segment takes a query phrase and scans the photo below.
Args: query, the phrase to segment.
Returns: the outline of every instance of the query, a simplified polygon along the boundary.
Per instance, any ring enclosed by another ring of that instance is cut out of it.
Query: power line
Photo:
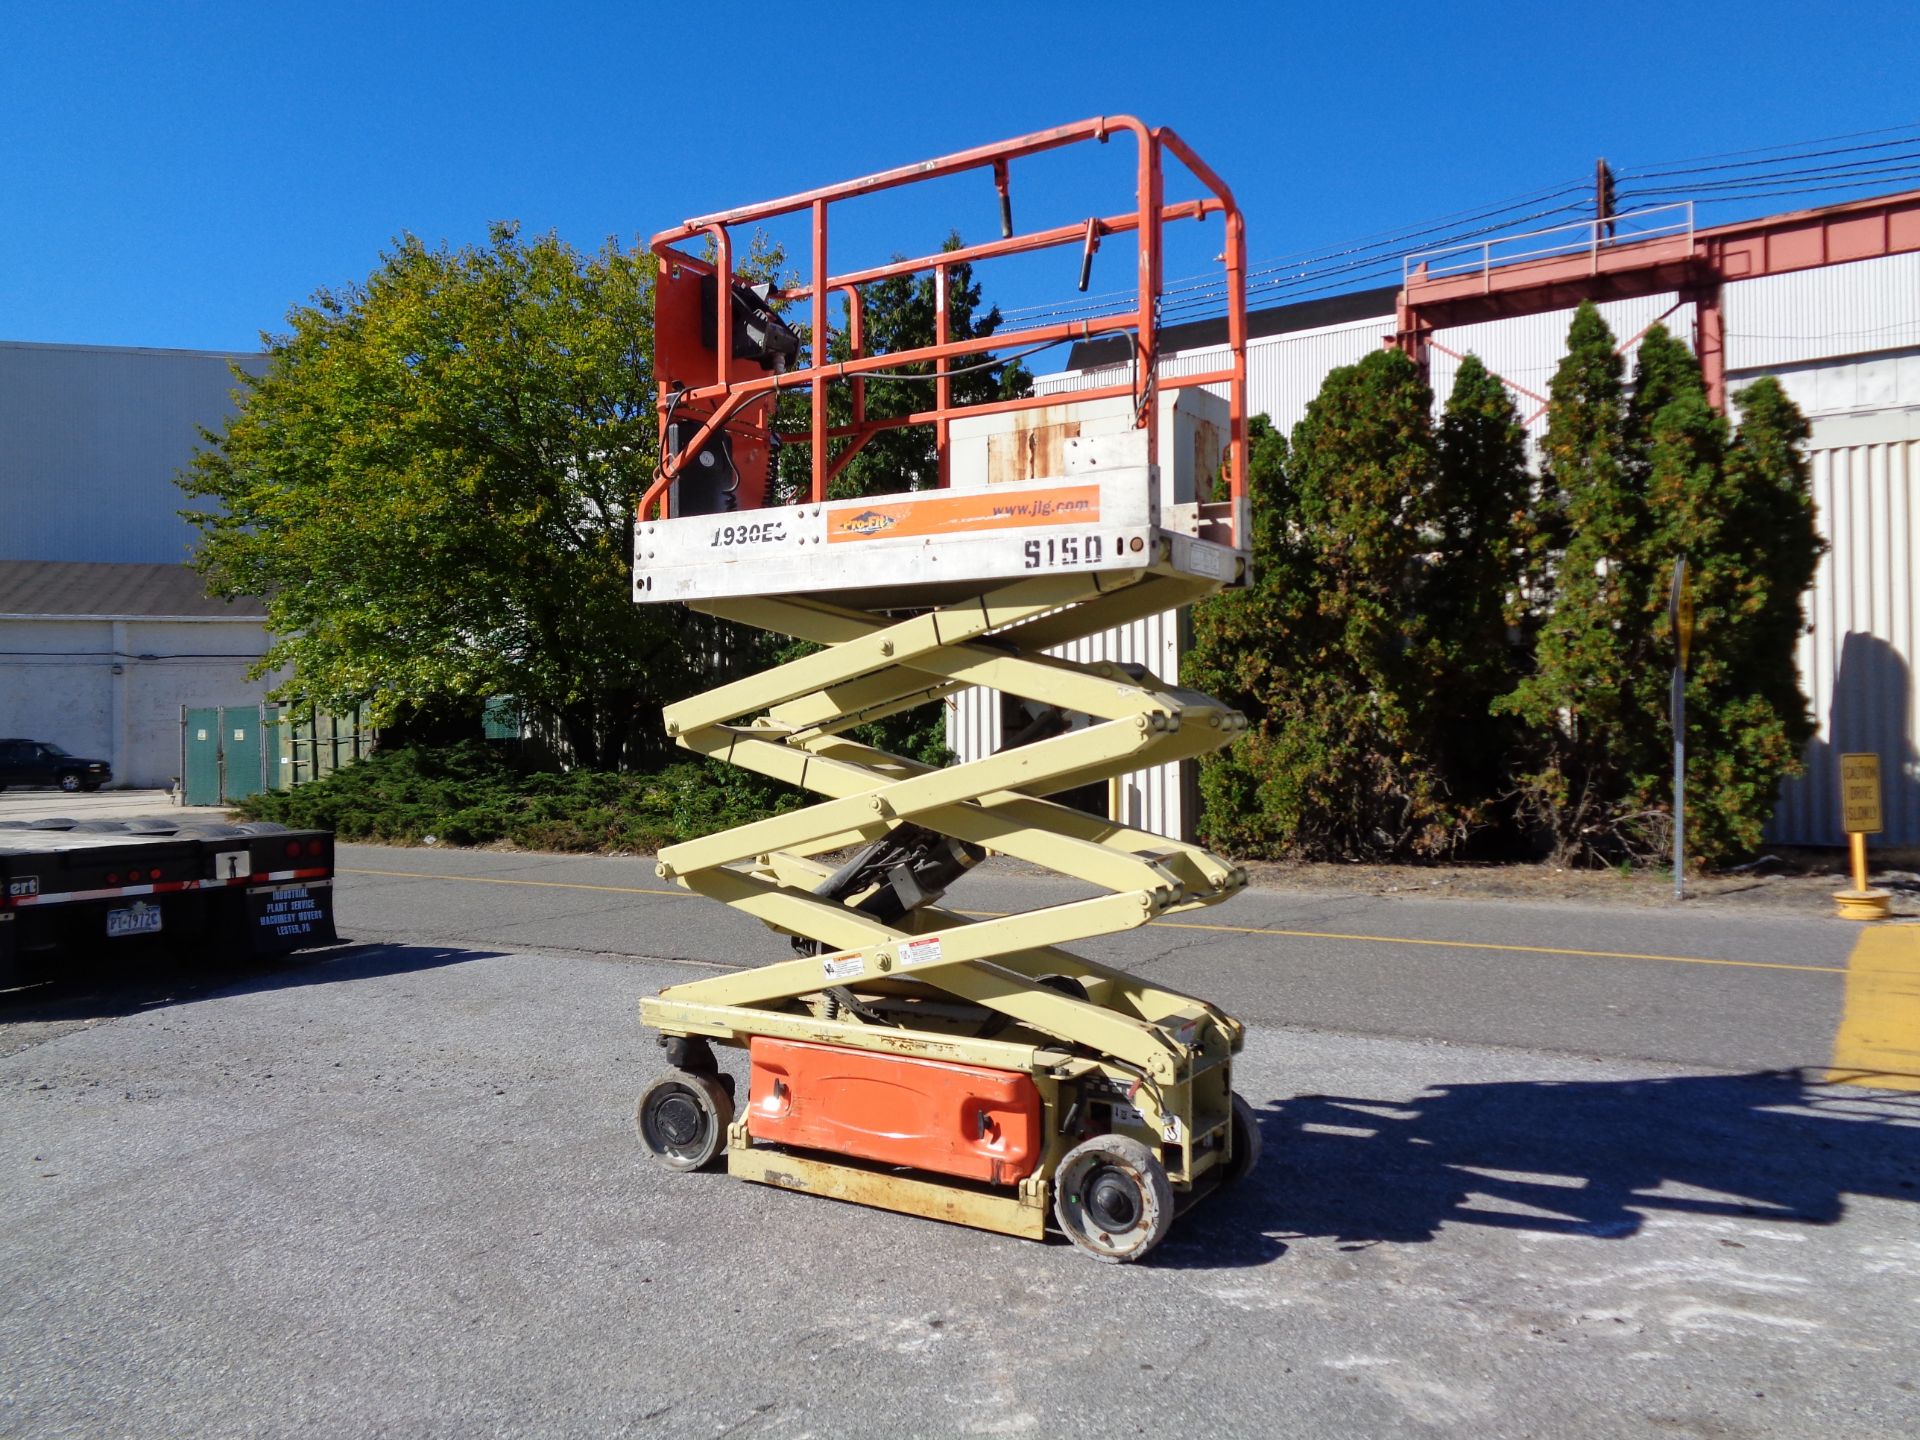
[[[1897,139],[1879,142],[1871,145],[1839,147],[1834,149],[1805,151],[1778,155],[1765,159],[1714,165],[1699,165],[1682,168],[1653,168],[1616,171],[1620,178],[1636,179],[1719,173],[1731,170],[1764,167],[1792,161],[1816,159],[1828,156],[1856,154],[1912,144],[1920,136],[1909,132]],[[1910,131],[1917,127],[1901,127]]]
[[[1868,178],[1891,169],[1909,169],[1920,160],[1920,150],[1910,150],[1894,156],[1876,156],[1871,159],[1832,165],[1715,180],[1700,180],[1678,185],[1656,185],[1634,189],[1634,193],[1694,193],[1728,190],[1748,186],[1786,181],[1799,178],[1836,179],[1851,177]]]
[[[1920,129],[1920,122],[1910,122],[1904,124],[1778,144],[1665,161],[1648,162],[1649,169],[1672,165],[1695,165],[1708,161],[1796,149],[1809,145],[1828,144],[1843,140],[1890,134],[1898,131]]]

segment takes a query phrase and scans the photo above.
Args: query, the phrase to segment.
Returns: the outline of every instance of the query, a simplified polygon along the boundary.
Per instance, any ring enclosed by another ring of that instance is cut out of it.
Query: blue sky
[[[0,196],[0,339],[249,350],[313,289],[364,277],[396,233],[467,244],[505,217],[585,246],[640,237],[687,217],[1099,113],[1128,112],[1179,129],[1234,186],[1248,215],[1254,261],[1321,249],[1588,178],[1598,154],[1628,167],[1920,122],[1920,5],[1903,3],[1646,3],[1204,4],[727,5],[422,3],[70,5],[0,0]],[[951,226],[983,239],[997,226],[996,200],[983,177],[911,205],[873,206],[835,233],[847,262],[930,246]],[[1060,223],[1128,204],[1124,159],[1116,145],[1079,167],[1039,163],[1014,169],[1017,219]],[[1077,254],[989,281],[989,297],[1016,306],[1072,298]],[[1126,281],[1117,256],[1103,255],[1094,291]],[[1749,202],[1745,214],[1821,202],[1816,196]]]

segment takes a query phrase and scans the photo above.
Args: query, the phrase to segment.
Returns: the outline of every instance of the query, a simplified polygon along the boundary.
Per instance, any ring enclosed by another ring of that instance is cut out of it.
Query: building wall
[[[1796,658],[1819,730],[1805,754],[1806,775],[1786,783],[1767,834],[1778,843],[1840,845],[1838,756],[1867,750],[1881,756],[1885,843],[1920,846],[1920,692],[1914,684],[1916,642],[1920,642],[1920,581],[1915,574],[1920,548],[1920,367],[1891,359],[1869,365],[1833,367],[1854,372],[1879,369],[1883,378],[1903,381],[1887,398],[1905,401],[1875,410],[1814,414],[1808,455],[1819,526],[1832,547],[1821,563],[1807,606],[1810,623]],[[1839,377],[1803,371],[1779,377],[1805,408],[1860,392]]]
[[[188,502],[172,481],[200,444],[200,428],[219,428],[232,411],[233,363],[258,370],[265,360],[257,355],[0,342],[0,560],[41,560],[181,563],[188,559],[196,532],[175,513]]]
[[[258,621],[78,618],[0,621],[0,734],[52,741],[73,752],[110,761],[116,787],[165,788],[180,771],[180,719],[183,705],[246,705],[259,703],[278,677],[248,681],[245,672],[269,642]]]
[[[1807,775],[1786,785],[1768,834],[1775,843],[1838,844],[1837,755],[1848,750],[1881,753],[1888,843],[1920,844],[1920,689],[1913,681],[1920,626],[1920,424],[1920,255],[1903,255],[1726,285],[1724,294],[1730,393],[1763,374],[1775,374],[1812,422],[1808,454],[1821,530],[1831,544],[1808,601],[1809,630],[1797,653],[1801,679],[1820,729],[1806,752]],[[1301,419],[1329,369],[1357,361],[1393,331],[1393,316],[1262,338],[1249,344],[1249,408],[1288,430]],[[1573,314],[1566,310],[1441,331],[1435,338],[1448,351],[1477,354],[1508,383],[1536,441],[1545,427],[1540,411]],[[1694,308],[1670,294],[1605,304],[1600,310],[1625,346],[1658,319],[1691,344]],[[1177,795],[1176,786],[1146,783],[1138,792],[1148,803],[1145,828],[1176,835],[1188,817],[1156,796]],[[1058,394],[1127,378],[1126,367],[1038,376],[1036,390]],[[963,760],[978,755],[985,736],[966,716],[998,714],[990,696],[957,718],[951,743]],[[1222,362],[1224,346],[1168,357],[1164,373],[1191,373]],[[1431,367],[1437,407],[1444,403],[1459,361],[1437,351]],[[1101,642],[1118,651],[1151,650],[1152,636],[1143,633]]]

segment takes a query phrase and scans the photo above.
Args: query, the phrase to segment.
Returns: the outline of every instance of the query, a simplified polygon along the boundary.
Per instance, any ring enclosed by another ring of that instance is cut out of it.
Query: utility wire
[[[1699,165],[1709,161],[1797,149],[1809,145],[1831,144],[1838,141],[1891,134],[1895,132],[1920,128],[1920,122],[1910,122],[1904,124],[1778,144],[1665,161],[1648,162],[1647,168],[1658,168],[1668,166]]]
[[[1898,138],[1869,145],[1840,147],[1835,149],[1806,151],[1779,155],[1764,159],[1714,165],[1701,165],[1682,168],[1666,168],[1620,169],[1615,171],[1616,177],[1622,179],[1634,179],[1721,173],[1730,170],[1758,168],[1792,161],[1809,160],[1830,156],[1855,154],[1913,144],[1919,136],[1909,133]]]
[[[1714,192],[1803,178],[1841,179],[1853,176],[1868,178],[1891,169],[1911,169],[1920,159],[1920,150],[1909,150],[1898,155],[1878,156],[1846,164],[1777,171],[1769,174],[1689,181],[1683,184],[1654,185],[1645,187],[1635,186],[1634,193],[1685,193]]]

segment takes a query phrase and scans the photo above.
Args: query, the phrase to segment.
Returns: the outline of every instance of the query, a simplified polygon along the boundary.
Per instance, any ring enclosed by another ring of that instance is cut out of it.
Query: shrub
[[[571,851],[648,851],[797,807],[804,798],[788,787],[704,758],[679,762],[650,773],[523,770],[484,742],[470,742],[448,747],[406,747],[382,751],[350,767],[286,792],[265,792],[243,801],[238,808],[249,818],[333,831],[340,839],[416,844],[431,836],[446,844],[471,845],[504,842],[528,849]]]

